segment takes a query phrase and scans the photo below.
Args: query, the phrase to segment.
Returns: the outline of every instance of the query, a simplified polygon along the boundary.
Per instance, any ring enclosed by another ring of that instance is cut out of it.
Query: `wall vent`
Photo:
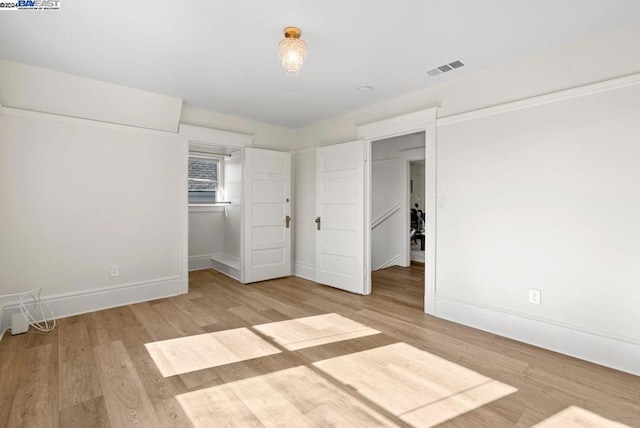
[[[461,60],[457,60],[450,63],[442,65],[427,71],[427,74],[432,77],[438,76],[439,75],[453,70],[458,69],[466,65]]]

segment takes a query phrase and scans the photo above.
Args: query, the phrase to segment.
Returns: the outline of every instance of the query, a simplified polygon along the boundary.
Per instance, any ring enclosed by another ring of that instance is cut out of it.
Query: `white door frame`
[[[177,294],[188,294],[188,289],[189,281],[188,277],[189,273],[189,251],[188,247],[189,239],[189,217],[188,194],[188,168],[189,146],[189,139],[184,137],[179,137],[179,159],[180,165],[178,175],[180,182],[178,197],[179,227],[179,282]]]
[[[180,159],[179,178],[180,182],[178,198],[179,226],[179,281],[177,294],[188,294],[188,259],[189,213],[187,188],[189,147],[193,145],[217,149],[238,149],[253,145],[253,136],[251,135],[184,124],[180,124],[178,129]]]
[[[411,171],[410,166],[411,162],[425,160],[425,148],[420,148],[418,149],[411,149],[403,150],[400,152],[402,163],[402,171],[404,191],[403,192],[401,201],[400,214],[402,217],[402,223],[403,231],[407,231],[410,230],[410,208],[411,198],[410,191]],[[403,249],[401,261],[402,266],[409,267],[411,262],[411,239],[409,234],[405,232],[404,236]]]
[[[424,313],[436,315],[436,280],[435,272],[436,250],[436,151],[437,141],[436,132],[437,106],[419,111],[379,121],[358,126],[357,129],[358,137],[365,140],[366,154],[366,159],[371,160],[372,143],[377,140],[391,138],[423,131],[425,135],[425,164],[426,172],[425,176],[426,224],[425,271],[425,296]],[[371,181],[371,162],[367,161],[365,167],[365,259],[367,275],[365,281],[365,294],[371,294]]]

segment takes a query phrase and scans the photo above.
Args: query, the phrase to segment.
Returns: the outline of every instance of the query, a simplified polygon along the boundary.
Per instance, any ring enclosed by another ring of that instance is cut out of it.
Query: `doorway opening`
[[[371,294],[372,284],[372,251],[376,248],[372,244],[372,230],[370,225],[375,225],[374,221],[372,197],[373,177],[373,158],[372,153],[376,142],[387,139],[418,134],[422,136],[423,143],[420,149],[407,150],[403,151],[402,162],[405,177],[409,177],[409,161],[425,160],[425,198],[424,202],[425,222],[425,252],[424,277],[424,312],[436,316],[436,277],[435,273],[436,249],[436,149],[437,145],[436,132],[438,106],[425,109],[357,126],[358,137],[364,141],[365,156],[368,160],[365,165],[365,227],[364,247],[366,268],[363,294]],[[410,231],[409,202],[409,189],[407,184],[404,200],[400,205],[401,210],[408,209],[400,218],[405,224],[406,239],[405,266],[410,266],[410,258],[409,235]],[[417,154],[422,157],[414,158]]]
[[[241,237],[242,210],[240,193],[241,173],[241,150],[232,151],[222,147],[200,146],[191,143],[189,147],[188,172],[189,235],[188,239],[189,259],[189,271],[212,268],[240,281]]]
[[[184,179],[182,218],[187,220],[181,223],[181,243],[182,265],[187,267],[181,272],[213,268],[242,283],[247,284],[291,275],[291,155],[286,152],[249,147],[252,143],[251,136],[189,125],[180,125],[182,164],[181,175]],[[181,292],[188,292],[188,276],[181,273]]]
[[[372,276],[372,292],[383,294],[397,300],[422,302],[424,298],[424,270],[426,237],[425,222],[426,218],[425,199],[425,131],[374,141],[371,144],[371,174],[370,201],[371,211],[370,238],[370,264]]]
[[[410,200],[409,193],[410,161],[425,160],[424,236],[425,240],[424,289],[424,313],[436,315],[436,290],[435,271],[436,249],[436,130],[437,106],[358,126],[357,131],[359,140],[316,148],[316,251],[315,282],[364,295],[372,293],[372,272],[389,265],[410,266]],[[408,146],[395,155],[384,155],[385,150],[398,152],[397,138],[413,138],[420,141],[414,146]],[[397,186],[393,187],[380,171],[394,171],[393,179]],[[381,191],[385,191],[395,188],[395,193],[387,198],[379,198]],[[398,228],[390,227],[394,222],[404,224]],[[377,147],[381,147],[382,155],[377,154]],[[384,237],[389,237],[394,241],[386,241]],[[382,239],[373,236],[380,235]]]

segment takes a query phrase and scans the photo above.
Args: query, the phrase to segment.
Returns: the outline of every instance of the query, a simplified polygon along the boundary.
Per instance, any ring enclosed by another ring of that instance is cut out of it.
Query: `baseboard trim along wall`
[[[224,254],[214,254],[210,259],[210,267],[242,283],[241,272],[241,263],[239,258],[231,256]]]
[[[399,265],[401,256],[403,255],[399,254],[393,257],[389,260],[385,262],[378,267],[374,267],[372,270],[374,271],[384,269],[392,266]]]
[[[1,341],[7,329],[8,325],[8,324],[3,323],[4,317],[4,315],[5,309],[3,305],[1,308],[0,306],[0,341]]]
[[[211,268],[212,266],[211,258],[215,255],[210,254],[208,255],[190,256],[188,261],[189,267],[189,271],[193,271],[207,269]]]
[[[574,327],[562,325],[548,321],[520,315],[496,308],[492,308],[443,296],[436,296],[436,316],[444,319],[503,336],[574,357],[636,375],[640,375],[640,344],[634,341],[602,334],[587,331]]]
[[[293,265],[294,269],[294,275],[311,281],[315,282],[315,275],[316,269],[315,265],[303,262],[295,261]]]
[[[172,296],[180,294],[180,280],[179,276],[174,276],[118,285],[119,286],[97,288],[80,292],[62,294],[50,296],[44,296],[43,300],[48,303],[58,319],[90,312]],[[0,333],[10,327],[12,314],[20,311],[18,302],[12,302],[4,306],[0,319]]]

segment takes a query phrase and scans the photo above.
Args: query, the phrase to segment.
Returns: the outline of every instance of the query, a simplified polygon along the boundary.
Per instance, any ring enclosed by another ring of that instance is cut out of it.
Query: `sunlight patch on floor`
[[[271,338],[285,348],[292,351],[330,343],[352,339],[381,333],[380,332],[335,313],[327,314],[271,323],[254,326],[254,329]]]
[[[322,427],[327,426],[397,426],[390,421],[361,403],[326,380],[308,367],[300,366],[175,396],[194,428],[218,425],[247,427],[258,426]]]
[[[314,365],[335,379],[352,387],[361,395],[412,426],[434,426],[513,393],[518,390],[437,356],[404,343],[389,345],[317,362]]]
[[[597,414],[576,406],[571,406],[535,425],[533,428],[566,428],[570,427],[589,428],[631,428],[624,424],[607,419]]]
[[[148,352],[163,376],[166,377],[195,371],[280,353],[280,350],[246,328],[228,330],[155,342],[145,344]]]

